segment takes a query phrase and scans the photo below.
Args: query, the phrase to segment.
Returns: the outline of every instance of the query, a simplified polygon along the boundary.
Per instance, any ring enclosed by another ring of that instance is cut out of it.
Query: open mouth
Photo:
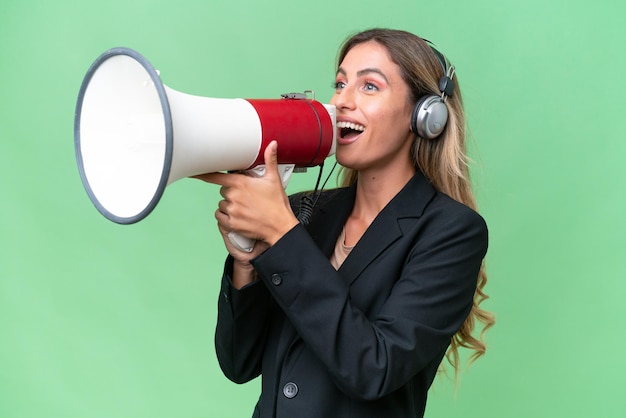
[[[348,140],[353,138],[359,135],[365,131],[365,127],[361,125],[349,122],[339,121],[341,122],[337,122],[337,128],[339,128],[339,135],[341,139]]]

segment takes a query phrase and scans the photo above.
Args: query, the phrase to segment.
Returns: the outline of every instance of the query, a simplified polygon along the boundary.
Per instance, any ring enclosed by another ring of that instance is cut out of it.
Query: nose
[[[337,90],[331,99],[330,104],[331,104],[342,110],[351,110],[355,108],[354,92],[348,86]]]

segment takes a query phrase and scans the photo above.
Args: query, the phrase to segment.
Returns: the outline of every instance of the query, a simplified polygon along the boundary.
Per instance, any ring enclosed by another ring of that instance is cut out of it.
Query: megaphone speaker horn
[[[303,167],[318,165],[335,151],[336,128],[334,106],[321,104],[313,99],[291,96],[280,99],[224,99],[195,96],[179,92],[164,85],[159,74],[145,57],[130,48],[113,48],[100,55],[89,68],[80,88],[74,122],[74,138],[77,163],[83,184],[94,206],[109,220],[122,224],[136,223],[152,212],[168,185],[182,178],[209,172],[245,170],[263,163],[263,150],[273,140],[279,141],[278,162]]]

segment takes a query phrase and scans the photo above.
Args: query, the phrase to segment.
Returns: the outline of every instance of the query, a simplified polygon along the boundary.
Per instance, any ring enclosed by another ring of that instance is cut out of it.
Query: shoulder
[[[475,210],[443,193],[437,192],[427,206],[422,216],[428,233],[441,239],[446,239],[451,240],[462,239],[473,243],[486,250],[488,243],[488,228],[487,223],[483,216]]]
[[[406,219],[409,225],[415,222],[422,227],[428,227],[429,230],[446,229],[446,230],[469,227],[474,229],[486,231],[486,223],[482,216],[473,209],[435,188],[419,170],[397,196],[390,203],[390,216],[396,216],[400,219]]]
[[[437,191],[429,207],[430,211],[444,215],[452,219],[461,220],[483,226],[486,228],[486,222],[482,215],[475,210],[464,204],[441,192]]]

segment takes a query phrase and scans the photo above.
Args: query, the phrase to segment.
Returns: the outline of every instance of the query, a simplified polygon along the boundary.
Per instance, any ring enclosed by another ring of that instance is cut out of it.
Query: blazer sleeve
[[[259,376],[261,372],[263,351],[267,336],[272,307],[276,305],[262,281],[257,281],[245,286],[241,289],[236,289],[232,284],[233,259],[229,254],[225,263],[218,302],[218,313],[215,337],[216,354],[220,367],[227,378],[236,383],[245,383]],[[291,207],[294,214],[298,215],[302,198],[308,192],[302,192],[289,197]]]
[[[223,372],[227,378],[236,383],[244,383],[253,379],[261,373],[261,363],[270,312],[273,302],[263,282],[257,281],[247,285],[240,289],[234,288],[231,280],[233,260],[230,256],[226,260],[224,272],[221,283],[221,289],[218,301],[218,315],[215,336],[215,344],[218,361]]]
[[[438,361],[471,309],[479,269],[487,248],[487,229],[483,219],[467,207],[460,217],[422,216],[428,219],[420,219],[420,231],[401,239],[412,239],[398,277],[367,277],[366,280],[394,280],[393,288],[378,312],[366,314],[352,304],[349,287],[317,247],[303,226],[296,226],[278,242],[253,262],[268,290],[298,331],[299,335],[324,364],[339,388],[348,395],[367,400],[377,399],[390,393],[402,386],[429,364]],[[376,262],[385,263],[384,257]]]

